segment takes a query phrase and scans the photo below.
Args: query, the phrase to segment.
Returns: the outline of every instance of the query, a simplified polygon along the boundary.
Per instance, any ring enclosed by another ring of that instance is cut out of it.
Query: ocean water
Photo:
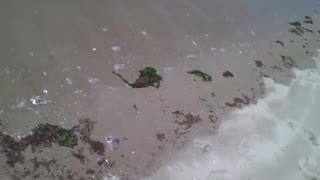
[[[145,179],[155,180],[156,179],[187,180],[268,180],[272,179],[279,180],[315,180],[320,178],[320,113],[319,109],[320,105],[320,67],[312,69],[300,70],[294,69],[295,77],[288,86],[276,83],[271,79],[264,79],[266,95],[256,103],[241,109],[235,110],[225,117],[217,135],[205,138],[195,139],[190,147],[185,150],[185,152],[174,155],[172,162],[165,166],[153,175]],[[320,57],[315,57],[315,60],[319,65]]]

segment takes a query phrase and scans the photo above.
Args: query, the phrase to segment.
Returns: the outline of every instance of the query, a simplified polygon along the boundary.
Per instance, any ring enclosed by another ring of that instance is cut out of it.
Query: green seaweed
[[[309,16],[305,16],[305,18],[303,22],[306,24],[313,24],[312,18]]]
[[[122,80],[129,86],[132,88],[144,88],[152,86],[158,88],[160,87],[160,82],[162,79],[162,78],[153,67],[146,67],[138,72],[141,74],[139,76],[134,83],[131,83],[129,82],[124,78],[120,74],[113,71],[112,73],[119,77]]]
[[[34,133],[35,131],[35,136],[41,138],[39,137],[44,137],[51,140],[52,142],[56,142],[61,146],[69,147],[73,147],[77,145],[78,141],[78,139],[77,137],[72,130],[68,130],[63,128],[56,125],[52,125],[47,123],[45,124],[41,124],[35,128]]]
[[[301,26],[301,23],[296,21],[294,22],[289,22],[289,24],[296,27]]]
[[[212,77],[210,75],[199,70],[194,70],[186,72],[193,75],[194,75],[198,77],[202,78],[203,81],[210,82],[212,81]]]
[[[32,152],[36,152],[35,151],[37,147],[51,147],[55,143],[60,144],[58,145],[72,148],[77,145],[78,139],[73,129],[68,130],[58,126],[49,124],[41,124],[31,130],[33,134],[30,134],[16,141],[13,137],[0,131],[0,147],[1,151],[0,152],[4,153],[7,158],[6,163],[10,165],[10,166],[14,166],[16,162],[24,162],[24,157],[22,153],[30,144]]]

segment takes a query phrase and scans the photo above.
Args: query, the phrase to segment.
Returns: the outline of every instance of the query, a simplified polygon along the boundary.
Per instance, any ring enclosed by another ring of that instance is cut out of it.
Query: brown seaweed
[[[131,83],[124,78],[120,74],[113,71],[112,73],[119,77],[122,80],[129,86],[132,88],[144,88],[152,86],[158,88],[160,87],[160,81],[162,81],[162,78],[153,67],[147,67],[139,71],[140,73],[139,77],[136,79],[134,83]]]

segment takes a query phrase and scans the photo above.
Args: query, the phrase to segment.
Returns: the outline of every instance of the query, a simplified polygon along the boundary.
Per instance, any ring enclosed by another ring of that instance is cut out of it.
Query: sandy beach
[[[195,140],[218,136],[220,127],[231,112],[256,103],[266,95],[266,79],[272,79],[274,83],[289,85],[296,75],[291,68],[303,69],[316,68],[315,56],[319,47],[320,37],[319,28],[320,22],[318,1],[285,0],[280,2],[274,0],[266,1],[243,0],[239,1],[209,0],[189,1],[191,0],[161,1],[154,0],[66,1],[43,1],[35,0],[24,2],[13,0],[4,0],[0,6],[1,39],[0,46],[0,79],[2,83],[0,90],[0,149],[0,179],[14,180],[19,179],[60,179],[132,180],[141,179],[195,179],[191,177],[175,176],[169,177],[166,173],[167,165],[190,156],[198,157],[189,151]],[[56,143],[46,147],[38,146],[35,151],[31,146],[26,146],[21,152],[22,158],[8,165],[8,151],[15,147],[6,144],[10,136],[17,142],[32,133],[34,128],[43,123],[49,123],[73,130],[80,139],[75,147],[61,147]],[[112,72],[120,74],[130,82],[135,81],[144,67],[153,67],[162,78],[159,87],[131,88]],[[212,81],[205,81],[187,72],[193,70],[199,70],[211,76]],[[224,144],[220,140],[210,146],[200,145],[202,154],[209,153],[214,145]],[[227,141],[236,137],[231,135],[221,139]],[[312,19],[312,23],[306,21],[306,16]],[[302,25],[289,24],[302,21]]]

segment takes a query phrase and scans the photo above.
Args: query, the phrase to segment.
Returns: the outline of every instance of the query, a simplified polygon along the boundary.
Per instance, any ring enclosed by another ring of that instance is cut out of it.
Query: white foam
[[[115,71],[118,72],[121,70],[123,70],[125,68],[125,64],[115,64],[114,67]]]
[[[115,52],[116,52],[120,51],[120,47],[118,46],[115,46],[111,47],[111,50]]]
[[[255,104],[232,112],[224,119],[217,135],[201,139],[194,140],[193,145],[189,147],[183,152],[179,153],[173,161],[156,172],[151,176],[143,179],[150,180],[158,180],[162,179],[175,180],[186,180],[190,179],[205,180],[268,180],[272,179],[277,180],[307,180],[320,178],[320,148],[318,140],[320,136],[320,113],[319,109],[320,105],[320,68],[312,70],[294,70],[296,77],[288,87],[277,83],[270,79],[264,79],[267,95]],[[319,63],[320,59],[318,56],[317,60]]]

